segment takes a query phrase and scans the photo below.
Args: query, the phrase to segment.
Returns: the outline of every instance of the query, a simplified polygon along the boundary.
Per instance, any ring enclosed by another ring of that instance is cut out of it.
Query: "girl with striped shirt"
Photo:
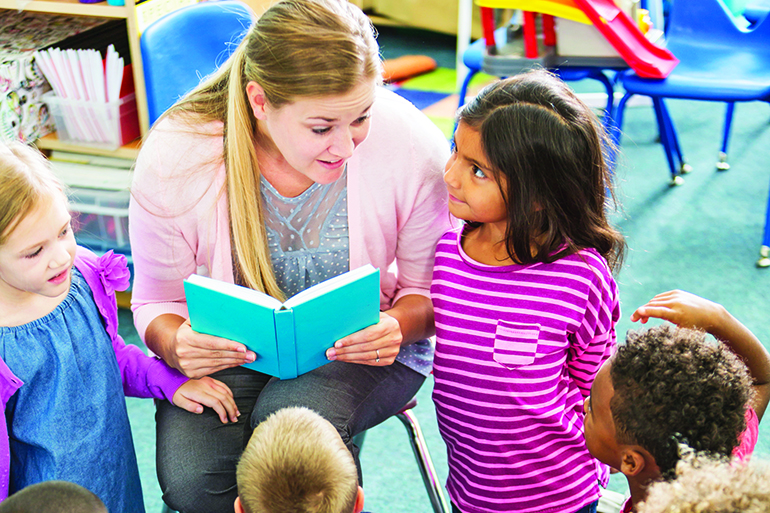
[[[606,484],[607,472],[586,450],[583,434],[583,404],[598,368],[612,353],[616,340],[614,327],[620,315],[618,292],[611,270],[620,267],[625,241],[609,223],[604,210],[611,190],[607,158],[602,149],[610,147],[604,130],[589,108],[556,76],[541,70],[491,84],[461,110],[452,155],[444,170],[451,214],[465,221],[463,228],[447,232],[438,243],[431,292],[434,307],[437,341],[434,363],[434,397],[440,431],[448,450],[449,475],[447,486],[455,512],[470,513],[504,512],[595,512],[600,483]]]

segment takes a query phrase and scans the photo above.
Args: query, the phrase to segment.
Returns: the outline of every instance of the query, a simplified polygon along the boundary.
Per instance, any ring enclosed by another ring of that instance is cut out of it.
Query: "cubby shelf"
[[[140,132],[142,136],[149,130],[149,119],[144,78],[137,26],[135,6],[135,0],[125,0],[125,6],[116,6],[110,5],[106,2],[92,3],[82,3],[77,0],[0,0],[0,9],[10,9],[68,15],[125,19],[126,23],[136,96],[137,110],[139,118]],[[65,149],[73,152],[97,155],[117,156],[134,159],[138,151],[138,140],[116,150],[107,151],[91,147],[61,143],[54,134],[39,139],[35,144],[41,149]]]
[[[139,151],[141,140],[137,139],[115,150],[68,143],[60,141],[55,133],[39,138],[35,143],[38,149],[43,150],[57,150],[75,153],[81,153],[93,155],[122,158],[126,159],[135,160]]]

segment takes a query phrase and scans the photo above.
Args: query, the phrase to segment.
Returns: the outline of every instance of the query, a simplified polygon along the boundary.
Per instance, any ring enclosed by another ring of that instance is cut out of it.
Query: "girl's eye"
[[[473,167],[472,165],[472,171],[474,175],[478,178],[486,178],[486,176],[484,172],[478,167],[474,165]]]
[[[70,228],[69,224],[67,227],[65,227],[59,235],[60,239],[61,238],[65,237],[68,233],[70,229]]]
[[[316,134],[321,135],[328,133],[331,129],[331,127],[326,127],[320,128],[322,127],[312,128],[312,132]]]
[[[362,116],[355,121],[354,124],[359,125],[363,124],[365,122],[370,118],[371,114],[366,114]]]
[[[33,253],[26,255],[25,259],[26,258],[30,258],[28,259],[34,258],[40,254],[42,250],[42,247],[38,247]]]

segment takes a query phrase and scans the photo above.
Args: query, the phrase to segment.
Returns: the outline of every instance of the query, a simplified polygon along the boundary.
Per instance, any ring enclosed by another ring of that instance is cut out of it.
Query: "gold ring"
[[[376,349],[376,357],[375,362],[378,363],[379,363],[380,360],[379,351],[380,350]]]

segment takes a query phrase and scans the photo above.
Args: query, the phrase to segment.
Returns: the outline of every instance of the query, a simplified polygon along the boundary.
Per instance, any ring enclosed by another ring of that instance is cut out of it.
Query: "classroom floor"
[[[643,105],[627,109],[620,161],[615,177],[622,209],[613,218],[626,237],[630,248],[624,267],[617,276],[623,312],[617,331],[620,341],[628,329],[637,328],[628,319],[633,309],[658,293],[678,287],[722,303],[766,343],[770,345],[770,269],[755,268],[763,230],[770,178],[770,108],[765,104],[739,104],[736,109],[730,154],[731,171],[716,172],[714,165],[721,140],[724,104],[671,100],[669,107],[680,136],[681,147],[695,170],[686,177],[684,185],[672,189],[668,184],[668,169],[661,146],[656,141],[656,125],[651,107]],[[397,419],[391,419],[369,431],[362,453],[366,511],[374,513],[418,513],[431,511],[403,426]],[[454,91],[454,38],[416,31],[381,28],[380,41],[385,59],[411,53],[433,55],[441,67],[435,72],[402,84],[404,90],[433,93],[436,101],[424,106],[425,95],[403,91],[402,95],[414,100],[439,127],[448,135],[457,101]],[[127,399],[148,512],[160,513],[162,504],[155,474],[153,401]],[[439,435],[431,398],[432,382],[428,380],[419,393],[415,413],[420,422],[440,478],[443,482],[447,473],[445,447]],[[767,422],[761,425],[756,455],[770,459],[770,429]],[[128,342],[139,343],[131,323],[130,312],[121,311],[121,332]],[[623,477],[613,476],[610,489],[621,492],[627,491]],[[577,92],[593,93],[592,84],[574,83]],[[480,76],[478,85],[491,78]]]

